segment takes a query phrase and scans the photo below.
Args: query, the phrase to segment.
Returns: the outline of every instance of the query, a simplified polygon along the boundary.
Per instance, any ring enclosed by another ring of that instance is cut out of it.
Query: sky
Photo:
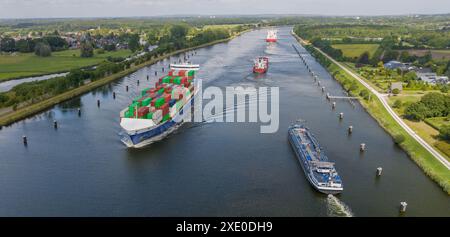
[[[325,15],[389,15],[412,14],[427,14],[450,13],[450,0],[0,0],[0,18],[38,18],[83,17],[122,17],[145,16],[178,15],[236,15],[269,14],[302,14]]]

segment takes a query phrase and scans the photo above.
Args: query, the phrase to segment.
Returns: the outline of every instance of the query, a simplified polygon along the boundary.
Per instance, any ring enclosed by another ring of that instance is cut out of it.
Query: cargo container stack
[[[140,95],[133,99],[133,102],[126,109],[121,112],[121,117],[125,118],[144,119],[151,119],[155,125],[163,123],[173,118],[186,103],[190,97],[194,90],[193,81],[195,74],[195,70],[170,70],[167,75],[160,78],[153,88],[146,88],[141,91]]]

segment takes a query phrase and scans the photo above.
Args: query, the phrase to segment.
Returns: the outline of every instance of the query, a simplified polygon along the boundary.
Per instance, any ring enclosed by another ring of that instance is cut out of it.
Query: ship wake
[[[328,216],[333,217],[353,217],[353,214],[351,210],[345,203],[341,201],[336,197],[330,194],[329,194],[327,198],[327,211]]]

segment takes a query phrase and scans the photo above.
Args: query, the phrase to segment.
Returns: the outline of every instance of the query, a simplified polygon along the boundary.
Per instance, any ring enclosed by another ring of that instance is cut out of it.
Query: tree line
[[[9,52],[18,52],[25,53],[34,52],[37,45],[42,44],[47,46],[53,51],[58,51],[62,50],[67,49],[68,43],[64,39],[59,36],[55,35],[48,35],[50,36],[45,36],[41,38],[29,38],[16,40],[10,37],[5,37],[1,39],[0,44],[0,51]]]

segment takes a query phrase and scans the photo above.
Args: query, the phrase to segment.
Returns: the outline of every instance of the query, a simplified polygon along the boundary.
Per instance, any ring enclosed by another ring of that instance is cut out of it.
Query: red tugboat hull
[[[255,62],[253,66],[253,73],[260,73],[258,74],[266,73],[268,69],[269,65],[269,61],[268,57],[257,57],[259,58],[255,59]]]
[[[270,38],[266,39],[266,42],[277,42],[277,39],[268,39]]]
[[[257,73],[262,74],[267,72],[267,68],[255,68],[254,66],[253,71],[253,73]]]

